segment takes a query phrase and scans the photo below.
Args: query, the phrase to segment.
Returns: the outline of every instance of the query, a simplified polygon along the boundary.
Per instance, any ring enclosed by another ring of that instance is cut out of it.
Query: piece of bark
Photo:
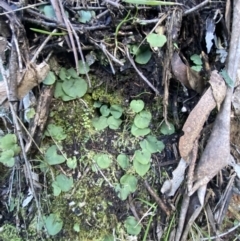
[[[198,137],[202,129],[204,124],[212,110],[223,101],[226,92],[226,88],[225,83],[221,76],[217,72],[216,70],[211,73],[210,81],[211,85],[199,101],[198,103],[189,115],[183,127],[184,135],[180,138],[179,145],[179,149],[181,157],[186,161],[188,160],[190,152],[191,152],[195,141]],[[220,94],[212,94],[218,92]],[[217,90],[212,90],[215,89]]]

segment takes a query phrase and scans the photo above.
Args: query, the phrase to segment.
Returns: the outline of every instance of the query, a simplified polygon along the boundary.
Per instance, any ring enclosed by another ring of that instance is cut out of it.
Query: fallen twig
[[[148,85],[158,96],[159,94],[159,92],[149,81],[138,69],[135,64],[134,60],[132,59],[130,55],[127,47],[126,46],[125,51],[126,55],[128,59],[138,74]]]
[[[170,210],[161,199],[153,190],[147,181],[146,179],[144,182],[144,184],[150,194],[155,200],[158,204],[161,209],[169,216],[170,214]]]

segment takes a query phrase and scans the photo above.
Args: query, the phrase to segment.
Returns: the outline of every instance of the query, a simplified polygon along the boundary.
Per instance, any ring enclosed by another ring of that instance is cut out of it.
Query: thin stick
[[[42,3],[44,2],[30,5],[20,8],[9,11],[8,12],[0,13],[0,17],[2,15],[4,15],[15,12],[20,11],[26,9],[32,8],[36,6],[45,5],[49,3],[46,2]]]
[[[78,50],[80,54],[84,69],[86,76],[87,76],[89,88],[91,88],[91,81],[87,71],[86,70],[86,64],[84,56],[82,50],[79,38],[77,34],[69,20],[67,21],[69,21],[69,25],[72,30],[74,36],[76,40],[78,48]],[[78,66],[78,63],[77,64]]]
[[[150,194],[155,200],[158,204],[161,209],[169,216],[170,214],[170,210],[161,199],[153,190],[150,186],[148,182],[145,179],[144,184]]]
[[[134,61],[129,54],[129,52],[127,47],[125,47],[125,49],[126,55],[132,65],[138,74],[148,85],[158,96],[159,94],[159,92],[148,80],[138,69],[135,64]]]
[[[36,52],[30,62],[33,63],[34,63],[40,53],[47,43],[51,38],[53,35],[52,36],[51,34],[49,35],[48,36],[41,45]],[[58,31],[57,30],[57,29],[54,29],[52,32],[52,34],[53,34]]]
[[[204,1],[198,5],[190,9],[185,11],[183,14],[183,16],[185,16],[194,12],[198,10],[209,3],[210,2],[212,1],[210,0],[206,0]]]

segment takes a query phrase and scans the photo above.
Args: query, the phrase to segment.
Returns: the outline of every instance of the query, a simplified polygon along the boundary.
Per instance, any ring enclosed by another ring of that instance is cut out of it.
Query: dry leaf
[[[40,83],[45,79],[50,69],[49,65],[45,62],[43,62],[40,64],[35,66],[33,65],[28,67],[24,74],[24,75],[21,82],[18,86],[18,98],[21,99],[32,89]],[[2,103],[7,97],[6,89],[5,84],[4,82],[0,82],[0,103]]]
[[[205,122],[207,119],[211,111],[215,108],[217,104],[214,97],[212,88],[215,88],[214,93],[218,91],[222,93],[217,96],[221,96],[222,99],[219,98],[218,103],[219,104],[223,99],[226,93],[226,87],[224,81],[221,76],[216,72],[218,71],[213,71],[210,78],[210,82],[215,83],[222,82],[221,84],[217,85],[211,85],[213,86],[208,88],[208,89],[199,101],[198,103],[189,115],[183,127],[184,135],[180,138],[179,145],[179,149],[181,157],[188,161],[188,158],[191,151],[193,147],[195,141],[199,135]]]
[[[199,73],[193,70],[188,66],[183,63],[179,55],[175,52],[171,60],[172,71],[176,79],[180,81],[182,84],[188,88],[195,90],[198,93],[202,93],[204,87],[204,83],[201,76],[200,77]]]
[[[197,93],[201,94],[203,92],[204,88],[204,82],[202,78],[198,72],[194,70],[187,66],[187,79],[191,87],[191,89],[195,90]]]
[[[215,71],[213,71],[211,75],[211,77],[209,82],[212,88],[214,98],[216,102],[218,110],[220,110],[220,106],[222,102],[225,97],[226,93],[226,87],[225,82],[219,74]]]
[[[21,99],[34,87],[36,86],[43,81],[46,77],[50,69],[49,65],[46,62],[42,62],[41,64],[35,66],[33,65],[28,67],[23,78],[23,79],[18,87],[18,98]]]
[[[231,98],[224,99],[225,100],[220,112],[219,112],[214,124],[212,132],[196,169],[195,175],[196,177],[194,185],[191,192],[188,193],[191,195],[201,186],[205,185],[223,168],[229,164],[230,152],[230,122]],[[231,89],[228,90],[230,93]]]
[[[172,57],[171,61],[172,71],[177,80],[179,80],[182,84],[188,88],[192,88],[191,87],[187,79],[187,67],[182,61],[179,55],[175,52]]]

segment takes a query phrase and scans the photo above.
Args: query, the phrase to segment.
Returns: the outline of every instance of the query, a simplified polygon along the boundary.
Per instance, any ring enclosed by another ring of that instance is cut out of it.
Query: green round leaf
[[[54,124],[49,124],[47,127],[47,129],[45,133],[46,136],[50,136],[54,139],[58,141],[64,140],[67,136],[64,131],[62,127],[58,126],[57,126]]]
[[[62,81],[64,81],[70,78],[70,76],[66,68],[61,68],[60,71],[59,76]]]
[[[197,72],[200,72],[202,68],[202,66],[192,66],[191,69]]]
[[[147,41],[150,45],[152,47],[161,47],[166,43],[167,39],[165,35],[155,34],[156,33],[152,33],[148,35],[147,36]]]
[[[56,78],[55,74],[51,71],[49,71],[49,72],[45,79],[44,78],[43,84],[47,85],[51,85],[55,83],[56,79]]]
[[[141,111],[140,113],[136,115],[134,119],[134,123],[137,128],[143,129],[148,127],[150,123],[152,116],[150,112],[148,111]]]
[[[75,156],[72,158],[67,158],[67,166],[72,169],[75,169],[77,166],[77,160]]]
[[[126,200],[128,196],[131,192],[128,186],[125,186],[121,187],[120,184],[117,184],[115,187],[115,191],[116,191],[119,198],[124,201],[125,200]]]
[[[118,119],[122,116],[123,110],[121,106],[117,105],[111,105],[110,110],[111,113],[114,118]]]
[[[121,168],[125,170],[126,169],[129,167],[129,157],[125,154],[119,154],[117,157],[117,161]]]
[[[73,227],[73,230],[76,232],[80,232],[80,227],[79,223],[75,223]]]
[[[125,175],[121,177],[120,182],[123,186],[126,186],[130,188],[128,189],[132,192],[135,192],[137,188],[137,178],[135,176],[127,174],[125,174]]]
[[[171,123],[170,122],[168,126],[165,121],[161,126],[160,131],[163,135],[170,135],[174,133],[175,132],[175,128],[173,124]]]
[[[122,122],[122,120],[114,118],[115,117],[111,116],[109,118],[108,116],[107,122],[109,126],[109,128],[115,130],[119,128]]]
[[[62,89],[62,82],[58,81],[56,84],[54,92],[54,96],[55,98],[59,98],[65,95],[65,94]]]
[[[57,182],[55,180],[52,184],[53,190],[53,195],[55,196],[59,196],[61,192],[61,188],[59,187]]]
[[[140,145],[142,149],[146,149],[147,150],[151,153],[161,152],[164,149],[165,145],[164,146],[163,142],[157,140],[155,136],[148,135],[147,138],[140,142]]]
[[[71,68],[67,70],[67,74],[73,78],[78,78],[79,77],[75,69],[73,68]]]
[[[84,96],[87,91],[88,86],[85,80],[79,77],[80,78],[72,78],[63,82],[62,87],[63,91],[69,96],[75,98],[79,98],[83,96]]]
[[[134,161],[135,160],[139,162],[144,165],[148,164],[149,163],[151,158],[151,153],[147,150],[145,149],[141,151],[139,150],[135,151],[134,157]]]
[[[56,181],[58,185],[61,190],[62,191],[66,192],[70,190],[72,188],[73,184],[73,178],[71,177],[69,178],[63,174],[61,174],[56,177]]]
[[[150,167],[150,163],[149,163],[145,165],[142,164],[138,161],[134,159],[133,161],[133,165],[136,172],[142,177],[146,174]]]
[[[55,11],[54,10],[52,6],[53,5],[45,5],[43,8],[44,15],[49,18],[56,19]]]
[[[17,138],[15,134],[7,134],[2,137],[0,137],[0,150],[2,151],[11,149],[15,146],[17,142]]]
[[[86,64],[86,61],[84,65],[82,60],[81,59],[78,63],[79,71],[80,74],[87,74],[90,70],[90,69],[87,63]]]
[[[45,219],[45,225],[48,232],[48,234],[53,236],[60,232],[63,226],[63,222],[57,215],[52,213],[53,214],[51,214],[47,217]]]
[[[55,165],[60,164],[64,162],[65,162],[65,158],[61,155],[60,156],[57,152],[58,149],[57,146],[53,145],[54,146],[49,147],[47,151],[46,150],[45,159],[47,161],[49,165]]]
[[[107,119],[106,117],[102,116],[98,118],[98,117],[93,118],[92,121],[92,125],[97,129],[95,130],[99,130],[99,131],[104,129],[108,126]]]
[[[0,159],[0,163],[1,163],[6,166],[9,167],[13,167],[15,163],[14,155],[14,151],[10,149],[8,150],[4,150],[6,151],[1,152]]]
[[[152,54],[152,52],[148,49],[143,52],[138,53],[135,58],[135,62],[139,64],[147,64],[151,58]]]
[[[136,137],[140,136],[144,136],[150,133],[151,130],[148,128],[140,129],[133,124],[131,128],[131,131],[132,135],[136,136]]]
[[[142,100],[132,100],[130,103],[130,108],[136,113],[137,113],[143,110],[145,104],[144,103]]]
[[[91,11],[90,11],[81,10],[77,12],[79,15],[78,21],[82,23],[86,23],[90,21],[92,17]]]
[[[98,101],[95,101],[93,105],[94,108],[100,108],[102,105],[102,103]]]
[[[190,58],[193,62],[195,65],[202,65],[203,64],[200,56],[196,54],[192,55]]]
[[[134,218],[136,217],[130,216],[125,220],[124,225],[124,226],[127,230],[127,233],[131,235],[137,235],[141,232],[141,228],[142,228],[140,223],[138,223],[138,221]]]
[[[110,110],[107,105],[102,105],[100,109],[100,113],[103,114],[101,115],[106,117],[110,114]]]
[[[112,161],[111,160],[109,156],[110,155],[104,154],[99,154],[95,155],[93,159],[94,159],[94,160],[98,165],[101,169],[105,169],[109,167]]]

